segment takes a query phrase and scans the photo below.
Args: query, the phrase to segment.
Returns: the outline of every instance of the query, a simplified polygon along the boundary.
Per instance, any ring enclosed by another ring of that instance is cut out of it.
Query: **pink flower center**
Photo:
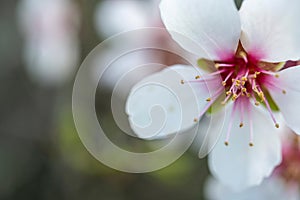
[[[240,117],[239,127],[244,127],[244,115],[248,114],[250,129],[250,140],[249,145],[253,146],[253,127],[252,119],[250,115],[251,111],[250,104],[252,101],[257,107],[261,104],[265,105],[276,128],[280,127],[272,111],[270,102],[272,100],[266,88],[274,88],[278,89],[278,81],[279,75],[275,73],[278,69],[278,67],[282,67],[282,63],[270,63],[262,62],[251,56],[246,53],[240,43],[237,53],[230,59],[223,61],[214,61],[215,65],[216,71],[207,75],[207,77],[196,76],[194,81],[187,81],[196,83],[205,82],[209,80],[214,80],[217,76],[222,78],[222,85],[219,90],[205,101],[209,102],[200,116],[218,99],[225,89],[226,96],[221,103],[223,105],[227,104],[231,99],[234,103],[232,113],[226,138],[225,144],[228,145],[234,116],[235,112],[239,111]],[[281,89],[284,94],[287,92],[283,89]],[[196,123],[197,119],[194,120]]]

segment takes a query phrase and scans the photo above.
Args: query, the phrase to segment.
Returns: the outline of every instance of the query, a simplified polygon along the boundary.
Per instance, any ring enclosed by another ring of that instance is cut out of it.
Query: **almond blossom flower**
[[[300,122],[298,117],[300,96],[296,83],[300,78],[300,66],[283,68],[286,61],[300,59],[300,29],[298,25],[300,0],[292,0],[288,2],[282,0],[245,0],[238,12],[233,0],[162,0],[160,7],[162,19],[167,29],[175,41],[188,51],[199,56],[199,68],[182,65],[175,65],[151,76],[147,77],[133,88],[127,102],[126,112],[129,116],[130,125],[140,138],[154,139],[189,129],[199,123],[199,134],[205,132],[204,143],[220,134],[220,138],[209,156],[209,167],[214,176],[224,184],[236,190],[240,190],[261,183],[263,179],[271,174],[275,166],[281,162],[281,146],[279,136],[276,132],[280,125],[274,112],[279,109],[285,120],[286,125],[300,135]],[[148,109],[153,101],[157,104],[163,105],[168,119],[163,123],[163,127],[155,134],[143,129],[152,122]],[[176,100],[160,88],[160,84],[170,87],[177,95],[186,97],[181,102],[181,109],[189,114],[182,117],[182,122],[173,120],[182,113],[176,106]],[[215,111],[211,112],[209,108],[221,104],[226,112],[225,122],[223,127],[221,112]],[[212,116],[220,122],[208,127],[207,116]],[[192,87],[197,97],[197,103],[189,93],[188,87]],[[147,83],[156,83],[157,86],[141,87]]]
[[[208,199],[217,200],[253,200],[251,199],[260,200],[270,199],[275,200],[296,200],[300,199],[300,154],[299,137],[294,137],[294,141],[289,140],[283,142],[283,149],[282,153],[283,159],[282,163],[276,168],[271,177],[267,178],[263,181],[261,185],[250,188],[244,191],[238,192],[233,191],[216,180],[212,178],[208,179],[207,184],[206,182],[205,192]]]

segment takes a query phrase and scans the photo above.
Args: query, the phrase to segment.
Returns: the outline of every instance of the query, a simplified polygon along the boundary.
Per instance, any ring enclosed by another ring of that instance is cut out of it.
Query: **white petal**
[[[269,90],[274,100],[278,106],[288,126],[292,129],[297,133],[300,134],[300,120],[299,116],[300,112],[300,89],[298,84],[297,84],[300,79],[300,66],[296,66],[298,67],[292,67],[284,70],[278,73],[279,75],[277,87],[279,87],[282,89],[278,89],[274,88]],[[286,94],[282,94],[282,90],[286,90]]]
[[[242,27],[242,32],[243,32],[241,40],[243,45],[247,52],[262,60],[272,62],[280,62],[290,60],[300,60],[300,28],[299,24],[300,14],[299,10],[300,6],[300,0],[291,0],[287,2],[286,0],[245,0],[242,5],[240,12]]]
[[[207,180],[205,189],[206,197],[210,200],[264,200],[268,199],[277,200],[281,200],[285,199],[290,200],[294,200],[299,199],[299,192],[296,190],[290,190],[287,186],[284,181],[277,177],[273,176],[264,180],[262,184],[248,189],[240,192],[234,192],[227,187],[211,177],[208,181]]]
[[[217,110],[218,114],[211,114],[213,115],[208,114],[204,115],[201,120],[198,129],[197,134],[192,147],[197,151],[198,151],[198,154],[199,158],[203,158],[208,155],[216,144],[221,135],[223,127],[223,125],[225,121],[225,114],[224,109]],[[210,109],[214,109],[217,108],[213,105]]]
[[[240,37],[241,29],[240,21],[237,9],[233,1],[231,0],[162,0],[160,7],[162,19],[166,27],[174,39],[185,49],[197,55],[201,58],[204,58],[212,60],[222,60],[227,58],[235,53],[238,43]]]
[[[209,166],[213,175],[225,185],[231,188],[235,191],[240,191],[245,189],[248,187],[260,184],[264,178],[269,176],[276,165],[278,165],[281,161],[281,148],[279,136],[273,123],[263,114],[256,108],[251,105],[251,115],[253,120],[254,146],[252,147],[249,146],[249,139],[250,131],[248,119],[244,121],[244,128],[239,128],[240,120],[240,116],[237,114],[232,118],[233,124],[231,131],[231,136],[229,142],[229,146],[224,146],[225,137],[228,127],[228,118],[223,129],[222,135],[220,139],[209,156]],[[232,115],[227,114],[227,118]]]
[[[130,125],[137,135],[141,138],[146,138],[151,139],[163,137],[167,135],[183,131],[195,125],[194,118],[197,118],[204,107],[207,103],[206,100],[209,96],[209,92],[208,88],[205,84],[193,83],[197,87],[192,87],[188,84],[180,84],[181,80],[194,80],[196,75],[201,75],[201,72],[192,67],[180,65],[175,65],[160,72],[147,77],[134,86],[127,100],[126,111],[129,116]]]

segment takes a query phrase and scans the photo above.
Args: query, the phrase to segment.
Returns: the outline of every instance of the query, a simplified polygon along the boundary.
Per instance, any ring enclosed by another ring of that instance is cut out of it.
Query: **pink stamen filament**
[[[268,111],[274,123],[276,128],[279,128],[279,124],[278,124],[274,115],[274,113],[273,113],[268,101],[264,96],[262,99],[263,101],[266,105]],[[260,87],[261,86],[257,86],[258,91],[262,93],[262,91]]]
[[[236,64],[231,64],[221,63],[217,63],[216,66],[217,68],[222,67],[234,67],[235,65]]]
[[[242,102],[240,102],[240,127],[243,127],[244,117],[244,106]]]
[[[253,137],[254,139],[253,132],[253,123],[251,111],[249,107],[249,104],[248,107],[248,116],[249,120],[250,132],[250,140],[249,145],[252,146],[253,146]]]
[[[231,133],[232,126],[233,124],[233,120],[236,108],[236,104],[234,104],[233,107],[230,117],[230,118],[227,131],[226,135],[225,144],[227,146],[229,145],[229,141]]]
[[[227,82],[230,77],[231,77],[234,72],[235,71],[231,71],[224,80],[224,82]]]

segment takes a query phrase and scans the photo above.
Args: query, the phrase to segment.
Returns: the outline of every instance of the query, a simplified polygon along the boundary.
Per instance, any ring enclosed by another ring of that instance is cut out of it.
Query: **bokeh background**
[[[84,199],[97,200],[171,199],[176,200],[203,199],[203,189],[208,173],[206,159],[198,159],[196,149],[191,149],[178,160],[168,167],[158,171],[146,174],[128,174],[111,169],[103,165],[89,154],[81,142],[76,132],[72,116],[72,89],[75,75],[81,63],[91,50],[97,46],[100,42],[111,35],[123,30],[144,26],[161,26],[157,5],[158,1],[142,0],[110,0],[104,1],[94,0],[3,0],[0,3],[0,97],[1,106],[0,119],[0,199],[7,200],[21,199],[40,200],[80,200]],[[109,105],[111,90],[108,82],[107,86],[97,92],[96,107],[101,119],[100,123],[105,124],[107,133],[112,135],[120,131],[113,122]],[[123,18],[118,17],[119,13]]]

